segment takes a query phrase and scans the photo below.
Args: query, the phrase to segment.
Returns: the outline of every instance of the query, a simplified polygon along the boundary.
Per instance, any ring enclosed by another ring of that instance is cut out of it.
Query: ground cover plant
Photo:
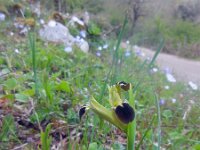
[[[126,19],[117,38],[111,40],[108,36],[105,41],[99,37],[91,36],[91,42],[93,42],[92,49],[87,53],[82,52],[79,48],[73,47],[73,52],[66,52],[64,46],[58,43],[46,42],[40,39],[37,33],[38,28],[31,30],[24,35],[19,35],[17,30],[13,25],[12,20],[8,19],[0,25],[1,47],[0,54],[0,149],[88,149],[92,150],[115,149],[127,149],[127,143],[131,143],[129,149],[171,149],[191,149],[198,150],[200,146],[200,117],[199,103],[200,94],[198,89],[193,89],[187,85],[177,82],[170,71],[166,69],[164,71],[156,66],[155,61],[157,56],[163,48],[165,41],[158,42],[157,53],[151,58],[141,59],[141,55],[140,50],[136,52],[132,50],[132,45],[127,41],[127,48],[123,48],[119,45],[123,40],[123,33],[126,23]],[[98,115],[89,110],[80,120],[79,115],[79,110],[86,104],[87,106],[93,97],[102,105],[106,108],[114,108],[108,103],[109,97],[109,93],[108,86],[116,86],[121,80],[132,85],[128,92],[122,92],[124,100],[132,106],[135,114],[134,121],[129,124],[131,130],[130,134],[125,134],[123,131],[98,117]],[[129,100],[134,98],[134,102]]]

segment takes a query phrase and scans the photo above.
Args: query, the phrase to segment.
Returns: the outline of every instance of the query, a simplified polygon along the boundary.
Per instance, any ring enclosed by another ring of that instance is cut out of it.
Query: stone
[[[60,23],[53,20],[50,20],[46,26],[45,24],[43,28],[39,30],[39,34],[41,38],[45,41],[55,42],[57,43],[61,43],[65,45],[66,50],[67,52],[69,47],[77,46],[81,50],[86,53],[89,51],[89,45],[87,41],[79,37],[80,38],[74,38],[70,33],[67,27]]]
[[[43,28],[39,30],[39,34],[42,39],[46,41],[54,42],[59,43],[64,43],[66,45],[70,45],[70,46],[74,44],[75,39],[69,32],[68,28],[60,23],[52,20],[50,20],[46,26],[45,24]]]
[[[80,48],[80,50],[81,50],[86,53],[89,51],[89,46],[88,42],[81,38],[81,39],[75,41],[76,46]]]

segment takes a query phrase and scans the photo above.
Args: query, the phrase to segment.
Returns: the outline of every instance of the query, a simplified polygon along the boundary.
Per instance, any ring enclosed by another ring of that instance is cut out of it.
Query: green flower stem
[[[119,120],[115,114],[114,110],[112,109],[110,109],[110,110],[106,108],[100,104],[92,97],[92,98],[90,102],[90,107],[94,112],[98,114],[100,118],[104,119],[114,125],[122,130],[126,133],[127,131],[127,125],[123,123]]]
[[[136,127],[136,112],[135,114],[135,118],[133,122],[132,120],[132,122],[128,124],[128,129],[127,136],[128,140],[127,138],[128,141],[127,146],[127,150],[134,150],[135,148],[135,143]],[[135,111],[135,94],[133,94],[132,90],[129,90],[129,103],[133,108]],[[130,84],[130,89],[132,89],[132,87]]]

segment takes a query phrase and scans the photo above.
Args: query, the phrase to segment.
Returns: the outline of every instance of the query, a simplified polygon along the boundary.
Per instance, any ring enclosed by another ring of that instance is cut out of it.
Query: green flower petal
[[[127,124],[124,123],[119,120],[115,112],[112,108],[110,109],[105,108],[105,107],[100,104],[92,97],[91,101],[90,102],[90,108],[103,119],[109,122],[119,128],[125,132],[127,131]]]

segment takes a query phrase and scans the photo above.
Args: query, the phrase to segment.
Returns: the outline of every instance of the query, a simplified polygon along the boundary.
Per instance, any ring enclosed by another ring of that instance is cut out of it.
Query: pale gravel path
[[[200,85],[200,61],[189,60],[184,58],[182,58],[175,56],[163,53],[160,53],[157,58],[156,60],[156,64],[162,69],[165,68],[169,68],[175,76],[175,78],[179,81],[183,81],[187,83],[190,81],[191,81]],[[134,47],[133,50],[140,50],[143,52],[144,58],[150,57],[151,59],[154,55],[155,53],[156,52],[149,49],[141,47],[136,47],[135,49]],[[128,45],[124,43],[123,42],[122,47],[133,49],[131,48],[133,47],[129,45],[127,46]]]
[[[200,61],[189,60],[184,58],[182,58],[175,56],[167,54],[161,53],[160,53],[157,58],[156,61],[157,65],[161,67],[159,68],[165,68],[167,67],[172,70],[172,71],[175,75],[176,78],[177,76],[177,80],[187,82],[187,83],[190,81],[200,84]],[[145,55],[146,57],[150,57],[152,58],[155,53],[156,52],[145,48],[139,48]]]

